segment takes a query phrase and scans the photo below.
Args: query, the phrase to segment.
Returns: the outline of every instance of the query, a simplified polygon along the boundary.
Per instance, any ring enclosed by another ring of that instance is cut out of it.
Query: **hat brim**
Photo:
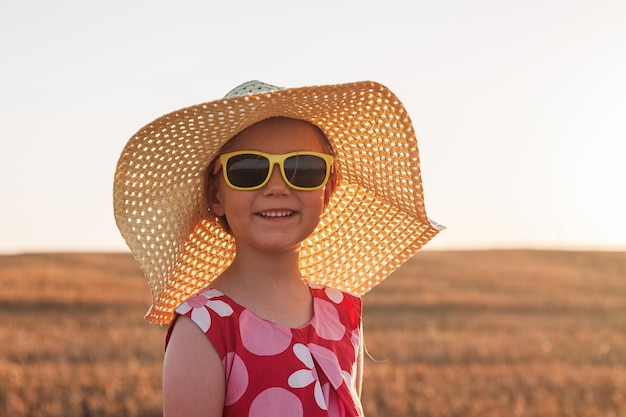
[[[149,281],[153,302],[145,318],[151,322],[168,323],[174,310],[183,300],[207,286],[230,264],[235,254],[234,241],[213,216],[208,214],[204,198],[204,171],[222,146],[233,136],[255,123],[271,117],[282,116],[311,122],[320,128],[331,142],[340,171],[340,180],[317,229],[301,244],[300,265],[304,278],[312,282],[363,295],[383,280],[437,234],[443,228],[429,220],[425,211],[416,137],[409,116],[398,98],[383,85],[372,81],[334,85],[292,88],[222,99],[185,108],[160,117],[140,130],[129,140],[119,160],[114,180],[114,208],[117,225]]]

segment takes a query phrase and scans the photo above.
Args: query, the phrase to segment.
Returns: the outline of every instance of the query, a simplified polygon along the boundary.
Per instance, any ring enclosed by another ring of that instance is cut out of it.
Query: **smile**
[[[274,218],[283,217],[288,217],[292,216],[295,212],[293,211],[286,210],[282,211],[269,211],[261,212],[257,213],[262,217],[270,217]]]

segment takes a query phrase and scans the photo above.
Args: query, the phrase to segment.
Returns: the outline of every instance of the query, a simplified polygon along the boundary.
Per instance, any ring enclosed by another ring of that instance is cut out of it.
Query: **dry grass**
[[[364,323],[367,346],[372,359],[366,362],[363,402],[368,417],[460,416],[537,416],[626,417],[626,254],[543,251],[439,252],[423,251],[365,297]],[[16,417],[160,416],[160,389],[164,328],[144,322],[142,317],[150,301],[147,287],[131,256],[119,254],[53,254],[49,255],[0,256],[0,415]]]

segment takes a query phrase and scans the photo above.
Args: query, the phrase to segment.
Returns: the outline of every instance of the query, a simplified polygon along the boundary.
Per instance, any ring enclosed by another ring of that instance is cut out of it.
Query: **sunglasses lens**
[[[297,155],[286,158],[284,162],[284,169],[285,175],[291,184],[297,187],[306,188],[316,188],[323,184],[326,177],[327,168],[325,160],[315,155]]]
[[[241,154],[229,158],[226,167],[226,171],[228,178],[232,185],[243,188],[250,188],[255,187],[263,183],[267,177],[270,164],[269,160],[263,156],[251,154]]]

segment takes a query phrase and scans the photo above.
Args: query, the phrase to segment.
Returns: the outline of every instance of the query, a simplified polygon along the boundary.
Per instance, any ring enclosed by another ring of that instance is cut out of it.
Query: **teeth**
[[[288,217],[294,214],[294,212],[292,211],[273,211],[269,212],[260,212],[259,215],[263,217]]]

